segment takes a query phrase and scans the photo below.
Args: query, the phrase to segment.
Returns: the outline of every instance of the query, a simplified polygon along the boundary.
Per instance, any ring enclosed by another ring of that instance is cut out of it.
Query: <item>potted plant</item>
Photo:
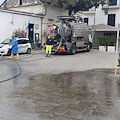
[[[118,65],[116,65],[120,67],[120,51],[119,54]]]
[[[99,51],[106,51],[106,37],[104,36],[99,36],[98,39],[99,47]]]
[[[112,36],[107,38],[109,39],[108,42],[108,50],[106,51],[111,52],[115,52],[115,46],[117,39],[114,37]]]

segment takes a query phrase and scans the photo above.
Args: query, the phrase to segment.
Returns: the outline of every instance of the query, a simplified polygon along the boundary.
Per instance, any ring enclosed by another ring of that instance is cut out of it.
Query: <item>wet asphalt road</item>
[[[118,53],[105,53],[94,50],[90,52],[82,52],[75,55],[52,55],[51,58],[46,58],[44,51],[33,51],[31,55],[24,54],[20,55],[20,59],[16,61],[7,59],[7,55],[0,59],[0,92],[0,120],[120,120],[120,82],[117,65]]]

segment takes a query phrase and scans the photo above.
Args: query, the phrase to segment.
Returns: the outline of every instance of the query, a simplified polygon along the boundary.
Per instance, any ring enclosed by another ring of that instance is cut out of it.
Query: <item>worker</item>
[[[19,59],[18,48],[18,43],[15,37],[13,35],[12,38],[12,43],[11,41],[9,45],[13,45],[12,46],[11,56],[8,58],[12,59],[14,54],[18,55],[17,56],[16,59]]]
[[[50,57],[51,53],[52,46],[53,44],[53,40],[52,40],[50,35],[48,35],[46,43],[46,57]]]

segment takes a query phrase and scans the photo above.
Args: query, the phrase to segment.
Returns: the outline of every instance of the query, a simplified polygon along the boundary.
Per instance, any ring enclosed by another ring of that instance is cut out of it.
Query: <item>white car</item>
[[[26,53],[30,54],[31,52],[31,48],[32,50],[31,45],[29,42],[29,39],[25,38],[17,38],[16,36],[16,38],[18,42],[18,52],[21,53]],[[12,40],[12,38],[9,38],[0,43],[0,55],[10,55],[12,50],[12,45],[9,46],[9,45]]]

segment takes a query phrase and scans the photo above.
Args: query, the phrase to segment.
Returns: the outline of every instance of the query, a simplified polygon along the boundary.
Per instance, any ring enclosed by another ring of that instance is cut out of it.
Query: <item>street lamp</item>
[[[105,15],[109,14],[108,13],[109,8],[108,4],[104,4],[106,5],[103,5],[102,10],[104,10]]]

